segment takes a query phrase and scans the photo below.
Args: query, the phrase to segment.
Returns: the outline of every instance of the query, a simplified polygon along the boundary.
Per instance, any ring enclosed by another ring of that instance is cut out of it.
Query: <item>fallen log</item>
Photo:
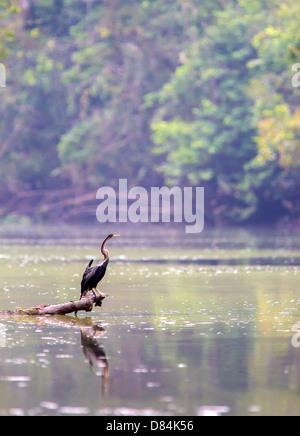
[[[71,301],[66,302],[61,304],[49,305],[44,305],[46,306],[39,305],[35,307],[31,307],[26,309],[9,310],[5,311],[0,311],[0,316],[11,315],[33,315],[37,316],[52,315],[65,315],[70,313],[75,312],[75,316],[78,311],[84,311],[89,312],[93,309],[93,305],[98,306],[102,306],[102,300],[108,295],[97,291],[93,294],[87,295],[80,300],[75,302]]]

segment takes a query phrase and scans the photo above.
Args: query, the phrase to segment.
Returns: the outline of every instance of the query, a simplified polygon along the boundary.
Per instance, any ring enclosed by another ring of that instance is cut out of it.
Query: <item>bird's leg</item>
[[[98,295],[93,294],[96,296],[96,301],[95,306],[97,306],[101,307],[102,305],[102,299],[104,298],[101,298],[102,295],[100,291],[96,288],[95,289],[95,290],[97,294]]]
[[[97,288],[95,289],[98,295],[99,296],[97,297],[102,296],[102,292],[98,289]]]
[[[94,296],[97,298],[97,295],[95,291],[98,289],[94,288],[92,290]]]

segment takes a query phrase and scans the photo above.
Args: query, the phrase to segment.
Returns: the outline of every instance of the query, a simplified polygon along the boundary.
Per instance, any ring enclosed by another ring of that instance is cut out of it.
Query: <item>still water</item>
[[[298,344],[297,321],[300,329],[299,293],[300,273],[300,235],[280,235],[268,232],[204,230],[203,234],[188,236],[179,230],[142,228],[134,231],[123,228],[119,239],[108,242],[111,262],[99,289],[108,294],[101,308],[97,307],[91,313],[79,312],[77,318],[71,315],[46,317],[0,316],[0,415],[158,415],[177,416],[192,415],[298,415],[300,411],[300,348],[293,346]],[[111,231],[102,228],[92,232],[78,228],[52,229],[23,229],[1,228],[0,233],[0,273],[1,277],[0,310],[24,308],[79,299],[81,274],[91,258],[99,259],[99,242]]]

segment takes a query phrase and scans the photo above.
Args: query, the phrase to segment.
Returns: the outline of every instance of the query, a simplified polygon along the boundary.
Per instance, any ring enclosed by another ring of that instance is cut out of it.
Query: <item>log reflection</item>
[[[101,340],[106,331],[100,324],[94,324],[91,318],[80,318],[63,315],[45,316],[40,317],[38,316],[18,315],[5,313],[4,319],[9,321],[20,322],[24,325],[25,323],[30,324],[36,324],[40,327],[48,327],[71,328],[80,329],[81,335],[81,343],[84,355],[86,358],[95,375],[102,377],[102,394],[104,395],[108,393],[109,383],[109,369],[107,360],[103,345],[101,344]],[[2,334],[2,345],[0,340],[0,346],[5,347],[5,325]]]

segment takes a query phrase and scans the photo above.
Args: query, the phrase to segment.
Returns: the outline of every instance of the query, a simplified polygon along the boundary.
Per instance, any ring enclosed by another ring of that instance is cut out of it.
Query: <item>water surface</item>
[[[296,334],[295,325],[300,319],[298,298],[300,245],[297,235],[260,234],[242,231],[205,231],[197,237],[164,228],[157,228],[151,232],[123,230],[123,237],[109,244],[111,262],[100,289],[108,294],[102,306],[89,313],[79,313],[77,318],[71,315],[50,317],[0,317],[0,414],[5,415],[225,415],[298,415],[300,411],[300,349],[292,345],[292,337]],[[0,259],[2,290],[0,297],[0,310],[23,308],[78,299],[82,272],[90,258],[99,258],[99,238],[86,236],[82,230],[71,228],[60,233],[58,229],[15,232],[11,229],[2,229]]]

